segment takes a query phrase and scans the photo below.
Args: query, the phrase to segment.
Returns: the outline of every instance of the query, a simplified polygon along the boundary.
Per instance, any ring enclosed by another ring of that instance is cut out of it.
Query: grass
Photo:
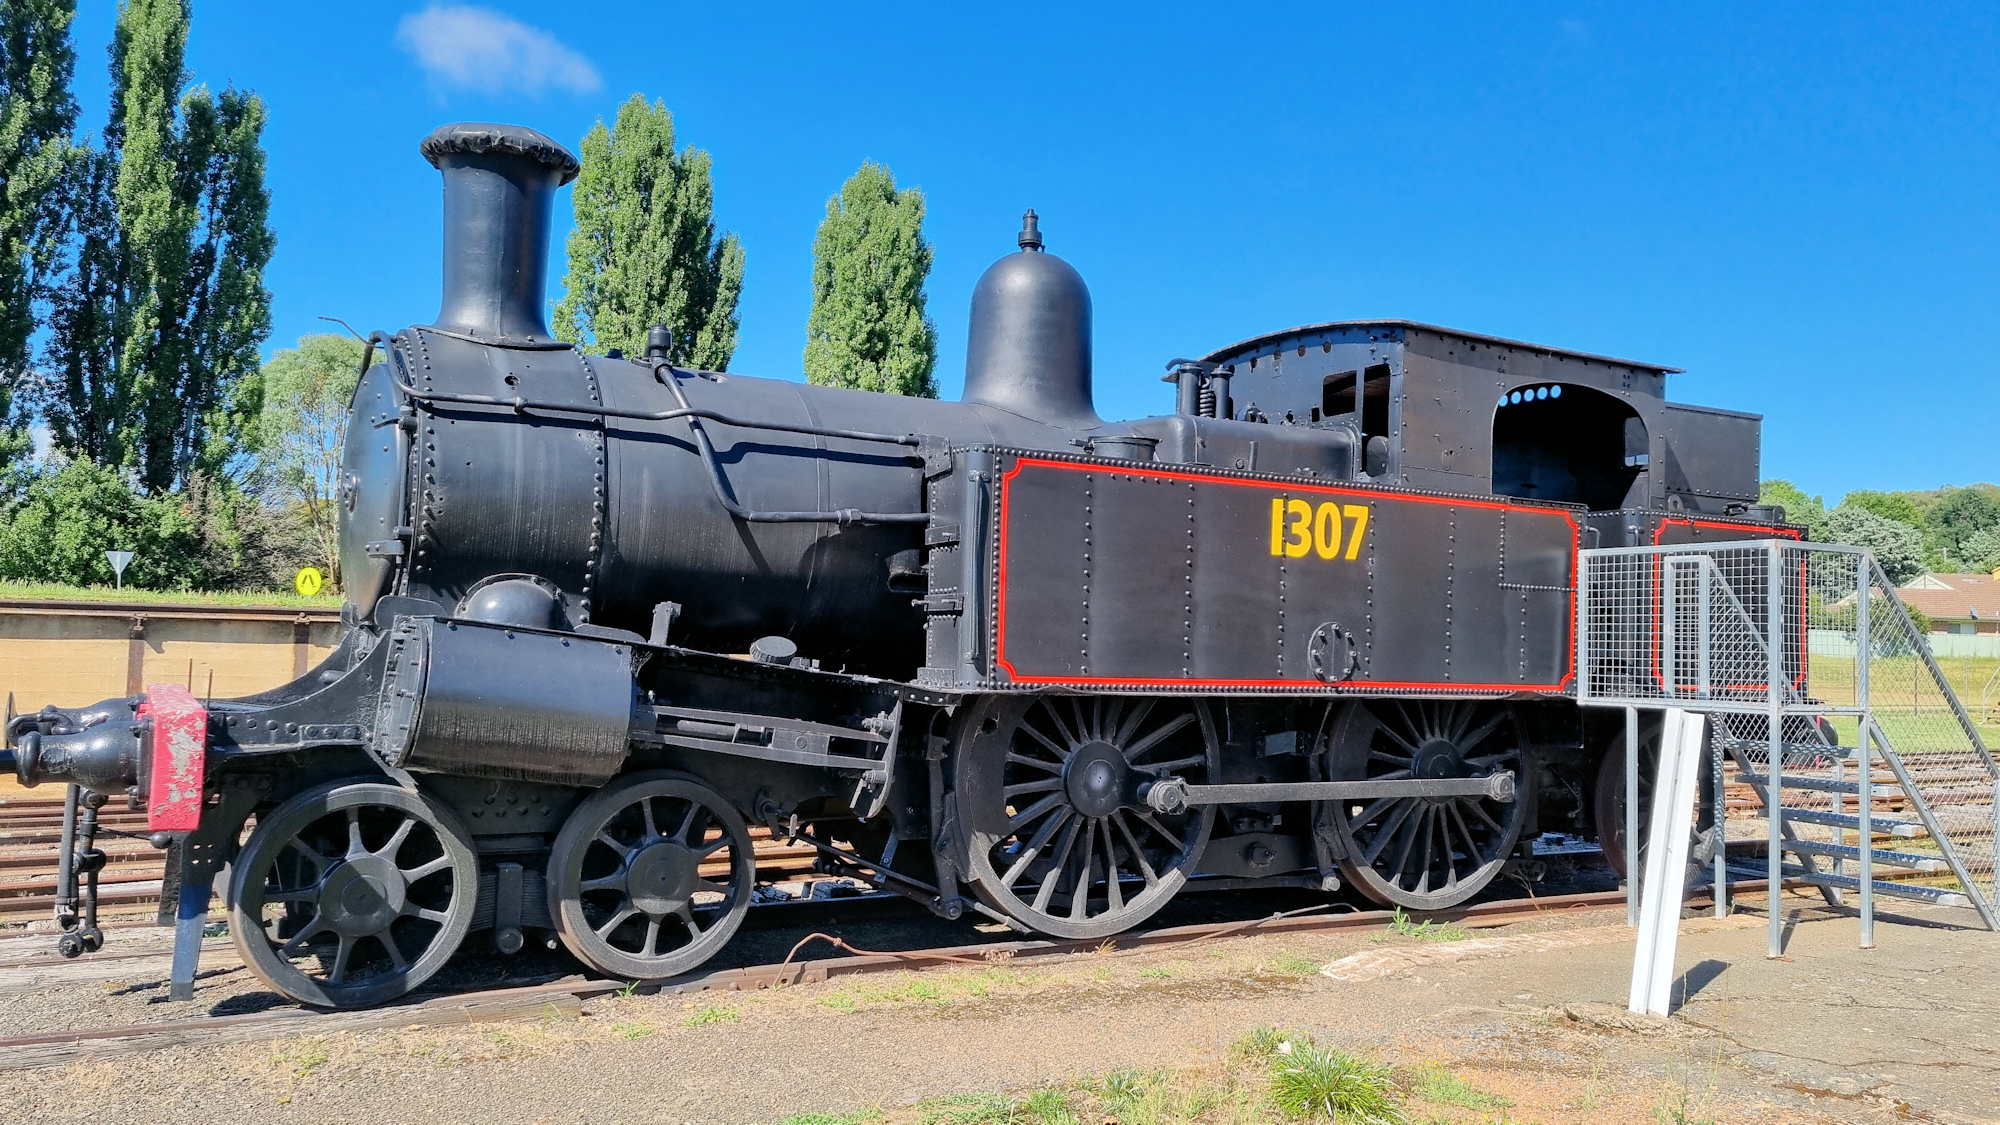
[[[86,601],[255,606],[273,606],[338,609],[344,598],[337,594],[323,594],[308,598],[291,591],[158,591],[127,587],[122,589],[98,586],[82,587],[51,583],[0,580],[0,599]]]
[[[1400,1125],[1405,1119],[1390,1068],[1335,1049],[1308,1044],[1294,1049],[1271,1073],[1271,1099],[1283,1115],[1302,1122],[1324,1121],[1352,1125]]]
[[[711,1024],[736,1021],[739,1017],[738,1009],[725,1005],[707,1005],[695,1011],[682,1021],[686,1027],[697,1027]]]
[[[1271,1125],[1282,1121],[1304,1125],[1405,1125],[1405,1094],[1389,1065],[1314,1042],[1309,1034],[1266,1025],[1241,1036],[1216,1063],[1153,1070],[1128,1068],[1016,1095],[1000,1091],[971,1091],[926,1100],[892,1117],[900,1125]],[[1481,1121],[1510,1122],[1507,1099],[1484,1093],[1435,1064],[1415,1069],[1403,1079],[1411,1101],[1436,1109],[1482,1110]],[[876,1109],[843,1114],[811,1113],[786,1117],[777,1125],[886,1125],[892,1118]]]
[[[1023,984],[1032,979],[1031,974],[996,967],[973,972],[931,976],[887,977],[883,983],[859,982],[831,991],[816,998],[819,1004],[843,1013],[852,1013],[867,1005],[894,1005],[916,1003],[943,1005],[968,999],[986,999],[999,989]]]
[[[315,1038],[304,1038],[281,1043],[273,1050],[273,1060],[280,1068],[290,1071],[293,1078],[303,1078],[316,1068],[328,1062],[330,1057],[325,1041]]]
[[[622,1021],[612,1024],[612,1030],[626,1040],[635,1040],[648,1038],[655,1034],[655,1028],[646,1023],[630,1021]]]
[[[1484,1111],[1506,1107],[1512,1104],[1508,1099],[1482,1092],[1464,1080],[1457,1077],[1441,1066],[1429,1064],[1420,1066],[1411,1075],[1408,1085],[1412,1097],[1431,1104]]]
[[[1428,920],[1418,923],[1399,907],[1383,932],[1370,939],[1379,943],[1391,936],[1400,936],[1420,942],[1447,942],[1465,940],[1470,936],[1469,930],[1455,923]]]
[[[1172,970],[1165,968],[1140,968],[1136,974],[1143,979],[1163,979],[1172,977]]]
[[[1310,976],[1319,972],[1322,967],[1321,963],[1315,960],[1290,951],[1284,951],[1276,958],[1271,967],[1280,974],[1298,976]]]

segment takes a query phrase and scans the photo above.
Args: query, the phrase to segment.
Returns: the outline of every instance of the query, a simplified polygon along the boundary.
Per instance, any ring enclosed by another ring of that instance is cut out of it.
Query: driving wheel
[[[1205,702],[1186,698],[990,696],[972,705],[961,724],[954,776],[958,812],[965,830],[963,870],[981,901],[1036,931],[1066,938],[1097,938],[1121,932],[1151,916],[1181,888],[1197,863],[1214,821],[1214,806],[1198,806],[1172,815],[1153,812],[1142,797],[1145,785],[1170,777],[1203,784],[1219,772],[1219,742]]]

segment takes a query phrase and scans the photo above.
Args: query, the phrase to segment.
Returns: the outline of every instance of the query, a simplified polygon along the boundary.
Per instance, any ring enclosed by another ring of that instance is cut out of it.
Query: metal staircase
[[[1712,749],[1708,795],[1723,845],[1712,850],[1718,916],[1725,912],[1729,878],[1791,879],[1817,887],[1830,903],[1858,905],[1864,946],[1872,945],[1875,896],[1971,909],[1988,929],[1998,930],[1995,843],[2000,833],[2000,773],[1978,725],[1956,695],[1872,556],[1860,549],[1774,540],[1655,548],[1585,550],[1579,585],[1579,700],[1587,705],[1643,709],[1677,707],[1707,715]],[[1771,912],[1771,952],[1779,953],[1780,920]],[[1731,793],[1749,795],[1731,817]]]

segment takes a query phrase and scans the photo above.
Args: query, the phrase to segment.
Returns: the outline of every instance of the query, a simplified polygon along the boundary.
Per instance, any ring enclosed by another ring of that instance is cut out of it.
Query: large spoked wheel
[[[636,980],[668,978],[697,967],[728,943],[748,912],[755,880],[755,863],[748,831],[739,814],[716,792],[687,775],[653,770],[623,777],[583,801],[569,816],[553,844],[547,883],[551,910],[561,941],[578,959],[606,974]]]
[[[1626,781],[1627,753],[1622,729],[1603,754],[1594,779],[1591,807],[1592,819],[1607,863],[1622,879],[1630,876],[1630,843],[1626,837]],[[1695,821],[1683,886],[1692,886],[1713,861],[1716,839],[1710,781],[1712,766],[1711,751],[1705,751],[1699,771]],[[1662,728],[1658,721],[1642,722],[1639,731],[1639,854],[1642,865],[1646,855],[1655,780],[1660,756]]]
[[[232,889],[231,934],[239,954],[268,985],[295,1001],[320,1007],[357,1008],[381,1003],[406,993],[433,975],[453,954],[471,926],[478,886],[477,860],[468,834],[449,811],[416,793],[388,783],[347,781],[328,784],[293,797],[260,821],[236,861]]]
[[[1151,916],[1185,884],[1208,838],[1215,817],[1212,805],[1169,815],[1154,813],[1142,797],[1142,786],[1171,776],[1202,784],[1219,772],[1219,744],[1207,707],[1199,699],[1000,696],[974,703],[962,722],[955,773],[957,807],[965,832],[965,872],[981,901],[1038,932],[1069,938],[1096,938],[1121,932]]]
[[[1321,803],[1318,814],[1333,825],[1342,844],[1339,866],[1350,881],[1368,897],[1381,904],[1421,910],[1445,909],[1466,901],[1493,880],[1518,842],[1532,780],[1513,709],[1506,703],[1458,700],[1362,700],[1348,706],[1331,735],[1326,766],[1330,780],[1379,780],[1477,778],[1511,770],[1516,776],[1517,799],[1505,803],[1484,797],[1397,797]]]

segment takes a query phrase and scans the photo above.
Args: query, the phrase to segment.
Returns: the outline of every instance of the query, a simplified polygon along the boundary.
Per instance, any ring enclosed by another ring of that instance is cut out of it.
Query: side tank
[[[1019,251],[998,261],[975,288],[966,402],[951,403],[670,367],[661,357],[594,357],[552,340],[540,314],[552,193],[575,174],[575,158],[553,140],[525,128],[471,123],[439,128],[420,149],[445,174],[444,305],[436,324],[399,331],[357,388],[349,418],[342,485],[341,560],[355,618],[370,621],[387,594],[453,605],[493,575],[530,574],[559,588],[562,625],[596,624],[647,633],[660,603],[679,603],[674,640],[714,651],[743,652],[755,637],[780,634],[829,667],[908,677],[922,660],[922,460],[915,435],[1065,452],[1133,429],[1098,419],[1091,401],[1089,294],[1076,270],[1044,250],[1031,212]]]

